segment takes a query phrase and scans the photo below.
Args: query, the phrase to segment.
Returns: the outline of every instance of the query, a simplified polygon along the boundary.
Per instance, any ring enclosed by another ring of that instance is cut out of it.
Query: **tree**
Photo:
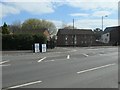
[[[52,22],[44,20],[41,20],[33,18],[34,19],[28,19],[25,21],[24,22],[22,25],[22,30],[28,30],[26,31],[35,30],[39,30],[45,28],[47,28],[49,30],[50,34],[55,34],[56,32],[56,28],[54,24]]]
[[[21,29],[21,22],[19,21],[14,21],[12,25],[9,26],[10,31],[14,34],[15,33],[19,32]]]
[[[2,27],[2,34],[10,34],[10,32],[8,28],[8,25],[4,22],[3,26]]]
[[[94,31],[96,40],[100,40],[101,36],[103,33],[103,31],[99,28],[98,28],[94,29]]]

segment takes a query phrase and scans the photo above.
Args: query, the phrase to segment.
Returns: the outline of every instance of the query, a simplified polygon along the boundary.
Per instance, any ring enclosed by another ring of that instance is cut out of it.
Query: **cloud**
[[[24,11],[28,12],[32,14],[36,14],[41,15],[39,14],[53,13],[54,12],[54,8],[51,2],[38,2],[40,3],[32,2],[4,2],[4,3],[0,3],[1,4],[3,5],[1,5],[2,7],[2,12],[3,10],[2,15],[3,13],[2,17],[4,17],[10,14],[18,14],[22,11]]]
[[[82,20],[76,20],[75,23],[75,27],[85,29],[90,29],[101,28],[102,25],[101,20],[102,19],[86,19]],[[104,29],[106,27],[117,26],[118,24],[118,20],[114,19],[104,19],[104,24],[103,22],[104,26]],[[73,25],[71,21],[70,23],[67,24],[69,25]]]
[[[110,11],[97,11],[93,13],[92,16],[99,17],[107,15],[109,16],[111,13]]]
[[[55,0],[3,0],[5,1],[1,1],[4,2],[50,2]]]
[[[69,1],[71,0],[66,0],[67,3],[66,4],[73,7],[79,8],[85,10],[100,10],[98,9],[106,10],[110,9],[108,10],[117,10],[118,8],[118,0],[111,0],[107,1],[103,0],[90,0],[92,1],[84,0],[77,0],[71,1],[73,0]]]
[[[89,14],[83,13],[73,13],[69,15],[72,16],[80,16],[84,17],[89,16]]]
[[[18,8],[22,11],[22,10],[25,11],[30,12],[32,14],[41,14],[50,13],[54,12],[54,10],[52,6],[52,3],[46,2],[38,2],[40,3],[32,2],[21,2],[19,3],[15,3],[11,4]]]
[[[4,2],[52,2],[50,1],[57,2],[105,2],[105,0],[90,0],[92,1],[88,0],[4,0]],[[107,2],[119,2],[119,0],[110,0]]]
[[[54,20],[47,20],[54,23],[57,29],[61,28],[63,23],[62,21]]]
[[[10,14],[19,14],[20,12],[17,8],[7,5],[0,3],[1,13],[0,18],[4,17]]]

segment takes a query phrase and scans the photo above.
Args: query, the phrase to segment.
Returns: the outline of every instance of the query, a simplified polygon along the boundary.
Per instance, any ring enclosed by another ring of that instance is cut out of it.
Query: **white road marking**
[[[54,60],[46,60],[48,61],[44,61],[47,62],[56,61]]]
[[[10,61],[8,60],[6,61],[4,61],[0,62],[0,64],[2,64]]]
[[[71,52],[76,52],[78,50],[70,50],[72,51],[67,51],[68,53]]]
[[[87,57],[90,55],[84,54],[83,55]]]
[[[79,74],[91,71],[103,68],[115,65],[117,63],[112,63],[114,64],[109,64],[102,66],[94,68],[81,71],[77,72]]]
[[[3,66],[1,67],[6,66],[10,66],[12,64],[2,64],[4,65],[0,65],[0,67]]]
[[[47,58],[45,57],[37,61],[40,62],[42,61]]]
[[[7,88],[10,89],[22,87],[34,84],[41,83],[43,81],[34,81],[36,82],[32,82],[28,83],[15,86],[14,86]]]
[[[67,59],[70,59],[70,55],[67,55]]]

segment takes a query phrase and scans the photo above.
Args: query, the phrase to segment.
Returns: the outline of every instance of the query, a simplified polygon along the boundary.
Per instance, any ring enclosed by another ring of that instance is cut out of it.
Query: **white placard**
[[[42,44],[42,52],[46,52],[46,44]]]
[[[39,43],[35,43],[35,53],[36,53],[40,52],[39,45]]]

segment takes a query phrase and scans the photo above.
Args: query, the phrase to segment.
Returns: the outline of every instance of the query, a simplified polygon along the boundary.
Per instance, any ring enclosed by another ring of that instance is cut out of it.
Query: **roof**
[[[59,29],[57,34],[68,34],[66,35],[70,34],[68,35],[72,34],[70,35],[75,34],[94,34],[94,32],[90,29],[73,29],[75,30],[71,29]]]
[[[116,26],[112,27],[108,27],[104,30],[104,34],[110,32],[114,30],[120,30],[120,26]]]

